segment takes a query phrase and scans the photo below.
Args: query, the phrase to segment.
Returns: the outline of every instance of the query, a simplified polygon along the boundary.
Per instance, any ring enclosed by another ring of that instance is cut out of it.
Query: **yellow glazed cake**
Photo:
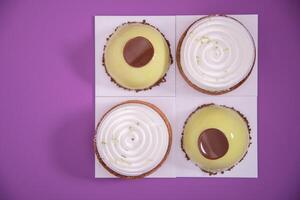
[[[239,112],[231,108],[213,104],[207,104],[196,109],[188,118],[185,123],[182,139],[182,147],[187,157],[204,171],[214,175],[219,172],[223,172],[232,168],[242,160],[246,154],[250,143],[250,130],[247,119]]]
[[[121,87],[130,90],[136,90],[136,91],[149,89],[165,81],[164,78],[172,61],[169,44],[162,33],[155,27],[143,21],[144,22],[129,22],[117,27],[115,31],[108,39],[104,49],[103,62],[107,73],[111,78],[111,80]]]

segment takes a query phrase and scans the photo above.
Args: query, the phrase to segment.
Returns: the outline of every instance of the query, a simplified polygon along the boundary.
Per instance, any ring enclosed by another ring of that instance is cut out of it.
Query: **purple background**
[[[186,0],[176,3],[172,1],[152,0],[147,2],[137,1],[51,1],[16,1],[0,0],[0,178],[0,200],[21,199],[132,199],[205,199],[300,199],[300,145],[299,82],[300,64],[300,3],[296,1],[246,1]],[[147,179],[130,181],[94,179],[94,156],[91,143],[94,125],[94,62],[93,15],[163,15],[186,14],[212,14],[214,13],[226,13],[235,14],[258,13],[259,19],[259,179],[188,178],[174,179]]]

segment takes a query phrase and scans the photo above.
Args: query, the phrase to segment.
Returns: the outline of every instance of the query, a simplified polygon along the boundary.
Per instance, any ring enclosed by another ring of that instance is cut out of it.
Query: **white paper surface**
[[[158,170],[148,177],[163,178],[188,177],[209,177],[213,178],[222,177],[237,177],[254,178],[258,176],[257,145],[257,82],[258,78],[257,71],[257,58],[252,72],[248,80],[235,90],[229,93],[219,96],[210,96],[199,92],[190,87],[183,79],[175,66],[175,58],[173,64],[167,74],[166,82],[157,87],[152,88],[151,90],[138,92],[124,90],[116,86],[105,73],[102,61],[103,48],[107,37],[111,34],[118,25],[128,21],[140,21],[145,20],[158,28],[165,34],[171,45],[171,52],[174,59],[175,57],[175,46],[181,35],[191,23],[204,15],[195,15],[191,16],[96,16],[95,19],[95,128],[103,114],[113,106],[121,102],[132,99],[137,99],[147,101],[152,103],[159,107],[167,116],[172,126],[173,134],[173,142],[170,153],[166,161]],[[213,176],[204,173],[190,161],[187,161],[181,148],[180,142],[182,130],[184,122],[190,113],[195,110],[198,106],[207,103],[214,103],[233,107],[245,115],[249,121],[251,129],[252,144],[244,160],[231,170],[224,173]],[[255,41],[257,52],[258,29],[258,15],[229,15],[239,20],[246,26],[252,35]],[[95,178],[115,178],[104,169],[95,157]]]

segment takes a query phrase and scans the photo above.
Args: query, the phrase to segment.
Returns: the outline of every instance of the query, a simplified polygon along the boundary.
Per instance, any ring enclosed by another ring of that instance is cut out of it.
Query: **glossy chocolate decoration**
[[[143,37],[139,36],[129,40],[126,44],[123,50],[123,54],[124,58],[129,65],[137,68],[145,66],[152,58],[154,54],[154,49],[150,41]]]
[[[226,154],[228,150],[229,146],[228,140],[227,139],[223,132],[219,130],[214,128],[210,128],[203,131],[198,138],[198,147],[201,154],[208,159],[216,159],[220,158]]]

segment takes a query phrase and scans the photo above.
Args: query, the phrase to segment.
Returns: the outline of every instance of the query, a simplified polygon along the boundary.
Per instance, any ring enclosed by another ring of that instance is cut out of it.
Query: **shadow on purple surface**
[[[3,30],[3,29],[8,27],[5,27],[9,25],[9,18],[10,18],[12,17],[8,14],[13,10],[10,9],[14,9],[14,3],[12,1],[6,0],[0,0],[0,20],[1,30]]]
[[[13,190],[10,190],[6,185],[5,186],[6,182],[2,177],[0,173],[0,199],[7,200],[5,199],[9,200],[7,199],[12,199],[11,193],[13,193]]]
[[[94,179],[94,155],[93,151],[92,140],[94,133],[94,128],[93,119],[94,113],[91,109],[91,111],[87,111],[70,114],[61,125],[53,136],[51,144],[51,153],[53,154],[55,165],[59,172],[76,178],[85,179]]]
[[[69,63],[70,61],[70,66],[76,75],[78,75],[81,79],[87,83],[92,87],[94,83],[93,81],[94,79],[94,41],[90,35],[89,37],[85,37],[85,39],[74,42],[71,44],[67,45],[66,53],[68,61]]]

